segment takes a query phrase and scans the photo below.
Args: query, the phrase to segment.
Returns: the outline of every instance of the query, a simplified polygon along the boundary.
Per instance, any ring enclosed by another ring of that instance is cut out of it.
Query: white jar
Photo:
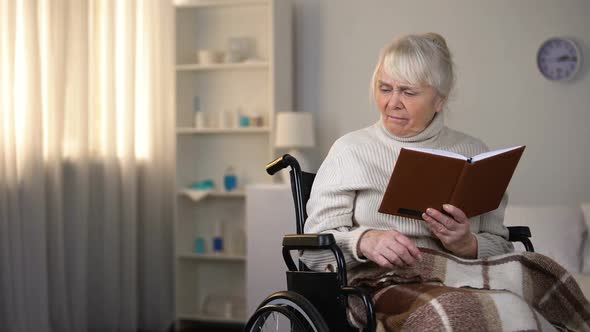
[[[204,115],[202,111],[195,111],[194,113],[194,117],[193,122],[194,128],[199,129],[203,129],[205,126],[205,120]]]

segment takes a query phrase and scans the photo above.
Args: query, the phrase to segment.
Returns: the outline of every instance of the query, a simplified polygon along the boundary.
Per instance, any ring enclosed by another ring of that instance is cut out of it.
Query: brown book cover
[[[498,207],[524,150],[526,146],[518,146],[511,148],[487,152],[470,158],[454,153],[440,150],[411,148],[402,148],[394,168],[380,206],[378,212],[422,220],[421,214],[428,208],[434,208],[443,211],[442,205],[447,203],[456,206],[464,211],[468,218],[491,211]]]

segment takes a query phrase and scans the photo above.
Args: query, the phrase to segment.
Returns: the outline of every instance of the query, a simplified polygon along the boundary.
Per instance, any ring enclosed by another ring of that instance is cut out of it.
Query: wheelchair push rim
[[[326,323],[317,310],[309,301],[297,293],[286,291],[275,293],[266,298],[259,306],[254,314],[247,323],[245,331],[292,331],[297,332],[301,331],[308,332],[328,332],[329,330]]]

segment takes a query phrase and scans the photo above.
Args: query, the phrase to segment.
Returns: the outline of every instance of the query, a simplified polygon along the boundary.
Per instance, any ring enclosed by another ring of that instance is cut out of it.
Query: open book
[[[380,205],[379,212],[422,220],[421,214],[428,208],[434,208],[444,212],[442,205],[448,203],[461,209],[467,216],[471,217],[494,210],[498,207],[524,150],[526,146],[517,146],[511,148],[487,152],[470,158],[454,153],[440,150],[411,148],[402,148]]]

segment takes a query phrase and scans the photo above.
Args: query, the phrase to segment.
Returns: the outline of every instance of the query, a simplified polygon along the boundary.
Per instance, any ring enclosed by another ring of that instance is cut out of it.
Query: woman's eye
[[[404,95],[409,96],[415,96],[417,93],[413,91],[406,90],[405,92],[404,90]]]
[[[385,87],[380,87],[379,90],[384,93],[386,93],[391,92],[391,88]]]

